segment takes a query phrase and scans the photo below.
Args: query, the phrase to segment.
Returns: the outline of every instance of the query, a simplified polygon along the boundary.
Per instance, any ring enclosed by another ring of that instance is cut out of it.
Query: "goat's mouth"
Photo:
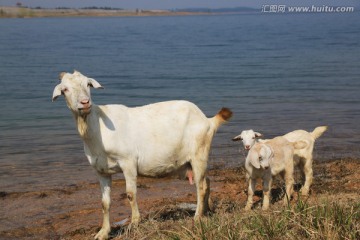
[[[89,106],[82,108],[78,108],[78,110],[81,115],[85,115],[90,113],[91,111],[91,106]]]

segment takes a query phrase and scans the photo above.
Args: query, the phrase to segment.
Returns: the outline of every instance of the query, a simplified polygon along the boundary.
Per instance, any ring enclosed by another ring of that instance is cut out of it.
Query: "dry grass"
[[[225,205],[210,216],[203,218],[195,223],[189,213],[174,210],[158,212],[154,218],[150,217],[137,227],[133,228],[129,231],[122,228],[113,229],[112,236],[115,239],[179,239],[183,240],[198,239],[298,239],[360,239],[360,201],[352,205],[341,205],[336,202],[325,202],[315,205],[311,205],[300,199],[291,207],[276,209],[266,212],[258,210],[246,212],[238,205],[229,204]]]

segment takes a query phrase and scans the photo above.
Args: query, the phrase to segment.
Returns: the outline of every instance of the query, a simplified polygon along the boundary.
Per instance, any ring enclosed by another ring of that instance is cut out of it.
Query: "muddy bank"
[[[6,191],[0,192],[0,214],[1,218],[0,231],[0,239],[92,239],[101,225],[102,216],[99,187],[97,183],[82,182],[75,185],[65,186],[47,190],[43,190],[21,193]],[[196,202],[196,196],[195,187],[190,185],[187,181],[167,178],[161,179],[139,178],[138,185],[138,204],[144,221],[150,218],[161,221],[170,219],[175,220],[179,218],[193,217],[194,213],[191,209]],[[354,159],[333,160],[315,164],[314,171],[314,181],[308,201],[314,204],[325,199],[333,200],[345,204],[352,204],[359,198],[360,180],[360,159]],[[214,169],[209,172],[211,183],[211,197],[216,208],[230,207],[235,202],[245,206],[247,184],[245,180],[245,171],[243,167],[228,169]],[[111,217],[111,221],[115,230],[117,222],[130,218],[130,208],[125,193],[125,181],[120,179],[113,182]],[[273,205],[281,204],[278,200],[282,196],[281,181],[275,180],[273,187]],[[261,191],[257,192],[257,200],[261,200]],[[301,175],[296,172],[296,179],[298,183]],[[296,185],[295,190],[300,186]]]

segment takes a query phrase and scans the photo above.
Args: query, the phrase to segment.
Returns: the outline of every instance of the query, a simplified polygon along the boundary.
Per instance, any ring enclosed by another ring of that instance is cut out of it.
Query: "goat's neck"
[[[85,139],[87,137],[88,129],[88,125],[87,120],[88,116],[82,116],[78,115],[74,118],[76,119],[77,129],[79,134],[81,138]]]

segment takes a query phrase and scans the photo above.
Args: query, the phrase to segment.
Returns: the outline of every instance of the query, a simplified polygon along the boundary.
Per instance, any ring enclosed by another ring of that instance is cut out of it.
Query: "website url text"
[[[314,5],[310,6],[297,6],[277,5],[263,5],[261,11],[261,12],[266,13],[287,13],[285,12],[292,13],[343,13],[354,12],[356,8],[349,6],[325,6],[327,5],[317,6]]]

